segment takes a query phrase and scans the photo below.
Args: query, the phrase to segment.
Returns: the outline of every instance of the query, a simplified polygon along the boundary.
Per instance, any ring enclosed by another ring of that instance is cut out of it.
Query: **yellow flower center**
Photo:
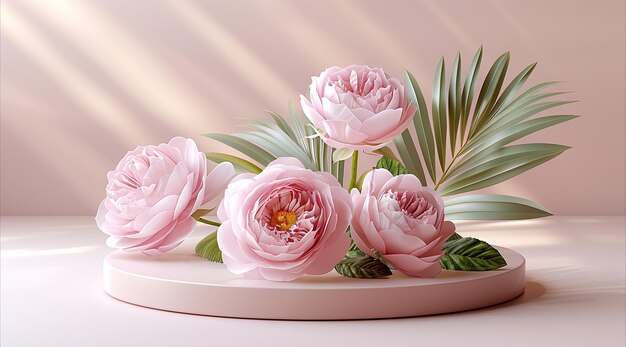
[[[282,231],[286,231],[290,229],[297,221],[297,215],[293,212],[281,210],[273,214],[270,221],[271,225]]]

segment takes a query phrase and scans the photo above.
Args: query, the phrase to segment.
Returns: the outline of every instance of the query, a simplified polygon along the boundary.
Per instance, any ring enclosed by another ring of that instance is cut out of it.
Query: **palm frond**
[[[540,113],[571,102],[549,99],[565,93],[543,91],[558,82],[540,83],[522,92],[522,88],[535,69],[536,63],[530,64],[505,84],[510,58],[509,52],[500,55],[489,69],[475,98],[475,88],[481,64],[483,51],[481,46],[474,56],[463,82],[461,78],[461,56],[457,53],[452,66],[450,80],[446,81],[445,61],[441,59],[436,70],[434,82],[431,115],[429,116],[420,87],[409,72],[405,72],[405,84],[409,99],[418,106],[413,123],[417,137],[416,142],[408,130],[393,141],[402,162],[409,172],[417,176],[425,186],[431,184],[443,195],[461,194],[494,185],[516,176],[561,154],[570,147],[560,145],[535,143],[516,145],[510,144],[531,134],[575,118],[575,115],[552,115],[535,117]],[[428,178],[424,173],[424,166],[428,172]],[[490,202],[486,207],[498,205]]]
[[[248,130],[230,134],[209,133],[204,135],[225,144],[246,156],[257,164],[237,156],[221,153],[206,153],[208,159],[217,163],[229,160],[240,171],[257,173],[269,163],[279,157],[294,157],[301,161],[305,167],[312,170],[332,173],[343,185],[343,174],[344,166],[343,162],[337,163],[332,163],[332,157],[334,150],[325,144],[316,134],[308,120],[302,121],[303,117],[291,101],[289,105],[290,123],[276,112],[266,111],[272,119],[255,119],[251,123],[244,125]]]
[[[529,200],[511,196],[488,194],[477,194],[473,195],[467,195],[445,200],[445,214],[447,219],[454,220],[492,220],[529,219],[549,216],[552,214],[539,205]]]

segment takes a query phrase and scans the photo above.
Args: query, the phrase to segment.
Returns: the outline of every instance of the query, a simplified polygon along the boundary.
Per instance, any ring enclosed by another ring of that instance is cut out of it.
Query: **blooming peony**
[[[300,98],[303,111],[316,128],[320,129],[323,133],[322,139],[329,145],[335,148],[343,148],[372,151],[382,147],[389,142],[407,128],[416,110],[415,106],[410,104],[404,87],[400,81],[388,77],[381,68],[371,68],[367,66],[352,65],[345,68],[333,67],[327,69],[317,77],[313,77],[308,100],[301,94]]]
[[[129,251],[139,251],[154,255],[164,253],[178,246],[191,232],[196,222],[192,214],[202,206],[221,196],[228,183],[234,176],[234,169],[231,163],[218,164],[212,171],[208,171],[205,156],[198,149],[194,141],[180,137],[175,137],[166,144],[155,146],[140,146],[125,155],[114,170],[108,173],[107,197],[100,204],[96,218],[97,225],[102,231],[110,236],[107,241],[108,246]]]
[[[410,276],[427,277],[434,277],[442,270],[438,260],[443,254],[442,245],[456,231],[453,222],[444,221],[443,201],[434,189],[423,187],[414,175],[404,175],[394,176],[385,169],[376,169],[366,175],[361,192],[354,188],[351,193],[354,211],[351,224],[351,234],[356,244],[362,251],[371,256],[382,257],[396,269]]]
[[[330,174],[308,170],[295,158],[279,158],[270,163],[260,174],[242,174],[236,177],[226,189],[225,196],[218,210],[218,216],[222,223],[218,230],[217,240],[222,253],[223,260],[229,270],[236,274],[243,274],[248,278],[265,279],[279,281],[289,281],[306,274],[318,275],[331,271],[347,252],[350,242],[346,232],[352,214],[350,196]]]

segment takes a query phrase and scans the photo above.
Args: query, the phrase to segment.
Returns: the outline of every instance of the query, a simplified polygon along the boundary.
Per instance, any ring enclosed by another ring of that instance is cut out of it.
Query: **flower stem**
[[[358,150],[353,151],[352,160],[351,174],[349,186],[348,191],[350,191],[354,188],[356,187],[357,174],[358,160]]]
[[[200,217],[200,218],[197,219],[197,221],[202,223],[218,227],[221,226],[221,223],[216,222],[205,219]]]

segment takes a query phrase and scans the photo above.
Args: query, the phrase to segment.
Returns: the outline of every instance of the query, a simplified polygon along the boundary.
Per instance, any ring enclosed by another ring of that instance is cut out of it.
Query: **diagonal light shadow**
[[[256,5],[254,11],[265,18],[264,21],[267,25],[272,27],[289,41],[289,46],[300,51],[303,56],[314,64],[316,68],[320,68],[319,64],[325,64],[325,58],[332,57],[333,61],[329,64],[336,65],[348,65],[356,62],[350,60],[356,55],[353,49],[339,41],[336,36],[331,34],[321,26],[314,23],[309,16],[308,16],[290,2],[284,2],[281,6],[269,7],[261,2],[253,2],[252,5]],[[280,17],[280,21],[275,19]]]
[[[278,95],[294,95],[294,89],[266,64],[257,57],[254,53],[223,27],[208,13],[191,2],[175,1],[167,1],[168,8],[181,19],[181,23],[185,25],[206,44],[224,57],[226,62],[232,66],[234,72],[240,76],[242,81],[246,82],[260,94],[270,99],[274,99]]]
[[[436,16],[443,25],[449,32],[452,36],[456,37],[458,41],[462,44],[465,50],[469,52],[474,51],[478,46],[479,48],[479,43],[472,39],[460,25],[452,18],[448,12],[441,8],[441,3],[436,1],[424,1],[422,2],[430,11],[434,16]]]
[[[129,147],[139,141],[146,141],[150,138],[147,132],[122,105],[108,95],[104,90],[87,78],[77,69],[63,59],[56,48],[49,44],[36,29],[30,25],[6,2],[1,2],[0,9],[2,37],[21,49],[31,57],[33,62],[40,67],[53,79],[57,81],[57,86],[74,97],[75,101],[91,112],[87,113],[93,117],[95,121],[115,134]]]
[[[47,209],[41,207],[41,199],[33,187],[44,187],[54,181],[56,191],[63,192],[62,200],[77,200],[84,204],[89,204],[93,203],[93,197],[85,187],[83,182],[76,177],[80,175],[104,175],[107,171],[102,164],[92,160],[92,154],[85,153],[82,147],[71,140],[68,134],[59,133],[62,136],[56,136],[54,141],[48,141],[44,144],[38,144],[32,141],[32,138],[46,138],[45,133],[53,131],[58,133],[59,129],[40,126],[28,126],[20,123],[17,116],[9,120],[3,112],[2,125],[3,133],[11,135],[10,143],[15,146],[9,150],[18,151],[21,158],[26,158],[30,157],[32,161],[36,161],[36,168],[48,174],[45,182],[38,181],[25,188],[21,188],[21,194],[32,194],[32,199],[26,204],[22,198],[17,201],[3,199],[7,196],[16,196],[16,194],[10,194],[9,191],[16,189],[15,182],[6,182],[3,176],[3,184],[3,194],[2,205],[22,204],[22,208],[3,207],[3,212],[13,210],[17,211],[12,213],[29,214],[38,214]],[[74,172],[66,166],[66,159],[59,161],[59,155],[78,161],[91,163],[82,168],[80,173]],[[19,184],[28,184],[27,180]],[[14,162],[12,165],[21,165]],[[94,205],[94,211],[98,205]]]
[[[394,35],[383,28],[379,19],[373,17],[360,6],[354,4],[356,2],[344,1],[338,1],[335,5],[336,9],[342,11],[347,16],[358,18],[360,22],[367,23],[367,25],[361,25],[356,28],[356,35],[368,38],[368,41],[376,43],[377,50],[384,52],[391,52],[394,54],[383,54],[382,57],[395,57],[394,61],[388,61],[390,66],[405,66],[411,63],[413,67],[411,71],[418,80],[430,80],[430,75],[418,67],[423,66],[427,66],[420,57],[409,53],[406,48],[407,44],[402,42]]]
[[[162,122],[177,132],[181,131],[187,134],[194,134],[198,132],[197,124],[202,124],[207,113],[216,112],[216,108],[205,100],[201,101],[192,94],[191,87],[167,66],[163,65],[158,59],[145,48],[143,43],[134,37],[132,32],[123,29],[121,24],[93,3],[83,2],[75,2],[70,6],[60,6],[52,2],[28,2],[29,8],[62,32],[65,39],[78,48],[96,65],[115,81],[118,86]],[[106,49],[113,46],[116,49]]]

